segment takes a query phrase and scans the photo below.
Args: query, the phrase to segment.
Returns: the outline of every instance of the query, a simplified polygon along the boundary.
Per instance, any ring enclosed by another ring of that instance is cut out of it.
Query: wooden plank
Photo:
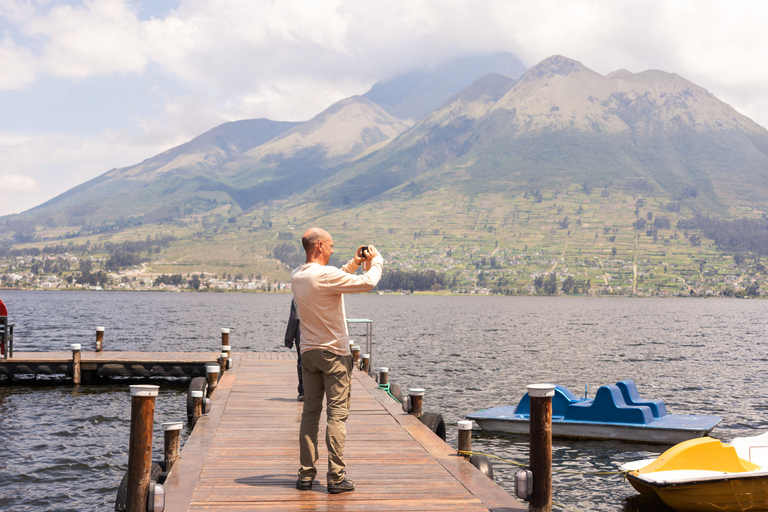
[[[416,418],[407,414],[364,373],[355,370],[345,455],[349,476],[357,484],[354,492],[329,496],[324,485],[327,454],[324,442],[325,412],[320,419],[318,476],[311,491],[297,491],[295,485],[298,462],[298,438],[302,404],[295,401],[296,371],[294,353],[234,355],[236,370],[227,372],[212,396],[213,412],[199,420],[166,484],[166,510],[173,512],[268,510],[412,511],[419,510],[506,511],[526,509],[461,457]]]

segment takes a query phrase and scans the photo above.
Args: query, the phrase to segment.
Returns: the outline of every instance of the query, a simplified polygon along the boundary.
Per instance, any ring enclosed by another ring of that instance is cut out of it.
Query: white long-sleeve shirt
[[[380,279],[383,271],[383,259],[380,255],[373,258],[370,269],[363,275],[354,274],[358,267],[352,259],[340,269],[330,266],[322,266],[316,263],[307,263],[293,270],[291,284],[301,328],[301,352],[318,349],[326,350],[340,356],[351,355],[344,303],[343,294],[367,292],[373,289]]]

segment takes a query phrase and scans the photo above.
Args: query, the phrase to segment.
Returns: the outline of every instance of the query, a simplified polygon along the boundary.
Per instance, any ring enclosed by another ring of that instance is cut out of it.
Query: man
[[[301,239],[306,255],[306,263],[294,270],[292,276],[292,289],[301,327],[301,343],[302,373],[305,397],[300,430],[300,468],[296,485],[299,490],[311,490],[313,481],[317,473],[315,466],[318,456],[317,438],[324,394],[327,402],[327,417],[326,440],[328,454],[327,493],[335,494],[354,490],[354,483],[346,478],[343,452],[346,435],[345,423],[349,412],[352,363],[343,297],[344,293],[366,292],[373,289],[381,277],[384,261],[374,246],[359,247],[353,259],[340,269],[327,266],[333,251],[333,239],[328,232],[318,228],[310,228]],[[364,261],[368,270],[363,276],[353,274]]]

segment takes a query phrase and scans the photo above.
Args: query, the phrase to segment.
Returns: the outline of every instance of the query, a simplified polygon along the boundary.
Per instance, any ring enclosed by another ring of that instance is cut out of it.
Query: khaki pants
[[[327,484],[336,484],[343,480],[345,466],[343,456],[346,433],[345,423],[348,416],[351,397],[350,385],[351,381],[352,356],[339,356],[325,350],[310,350],[302,353],[302,374],[305,398],[300,429],[300,462],[299,479],[304,480],[314,479],[317,473],[315,466],[318,457],[318,433],[324,395],[326,396],[327,414],[326,442],[328,454]]]

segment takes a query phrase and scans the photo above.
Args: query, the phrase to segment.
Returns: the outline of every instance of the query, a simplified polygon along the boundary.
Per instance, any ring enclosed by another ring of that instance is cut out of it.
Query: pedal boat
[[[614,385],[601,386],[593,399],[579,398],[564,386],[556,385],[552,403],[552,436],[594,439],[609,439],[664,444],[674,444],[689,439],[707,435],[722,419],[716,416],[668,414],[663,400],[643,400],[638,393],[635,383],[631,380],[623,380]],[[500,406],[465,415],[469,419],[474,420],[482,430],[493,433],[505,433],[528,434],[530,429],[530,399],[526,392],[516,407]]]
[[[730,444],[724,444],[719,440],[707,437],[685,441],[670,448],[657,458],[630,462],[621,466],[622,471],[627,471],[626,478],[640,494],[655,494],[669,506],[677,511],[717,512],[768,511],[768,432],[759,436],[735,438]]]

